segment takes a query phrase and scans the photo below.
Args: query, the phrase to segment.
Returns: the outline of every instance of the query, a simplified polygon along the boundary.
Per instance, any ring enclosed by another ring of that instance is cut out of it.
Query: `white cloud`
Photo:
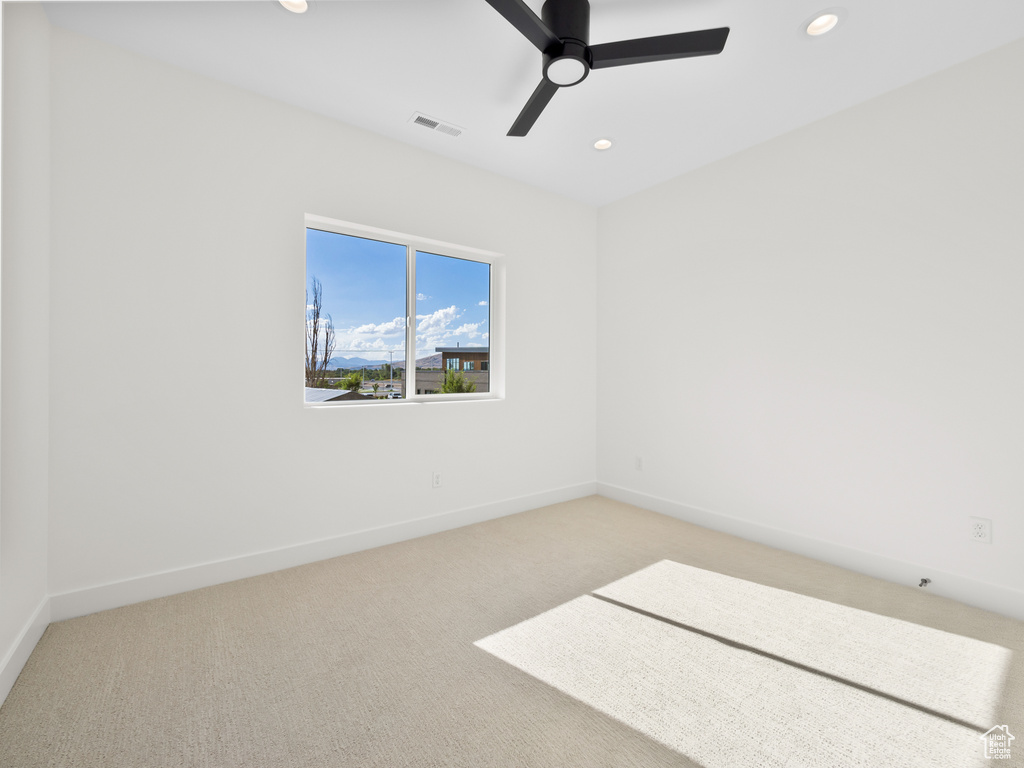
[[[485,299],[484,301],[480,301],[478,304],[478,306],[487,306],[488,303]]]
[[[444,331],[450,323],[458,317],[458,309],[454,304],[448,307],[438,310],[428,315],[417,315],[417,330],[425,334],[429,334]]]
[[[417,297],[417,301],[423,301],[431,298],[433,298],[422,293],[418,293],[416,299]]]
[[[377,351],[392,348],[381,339],[377,338],[370,341],[358,339],[352,341],[345,351]]]
[[[425,315],[417,315],[417,341],[418,357],[433,353],[435,347],[446,346],[445,340],[453,334],[449,327],[460,315],[459,309],[454,305],[447,307]]]
[[[336,330],[334,357],[351,357],[355,353],[375,359],[389,360],[383,353],[389,350],[401,350],[404,346],[404,336],[406,323],[404,317],[396,317],[392,320],[380,323],[368,323],[355,327]]]
[[[401,317],[397,317],[392,320],[381,324],[366,324],[349,330],[349,333],[364,335],[392,335],[404,332],[405,326],[405,319]]]
[[[427,314],[416,315],[416,340],[418,357],[433,354],[436,347],[453,346],[460,340],[463,346],[486,346],[488,334],[481,332],[487,328],[487,322],[455,324],[463,313],[455,304]],[[337,331],[335,355],[350,356],[354,353],[370,353],[401,348],[406,325],[404,318],[397,317],[390,321],[379,323],[370,323]]]
[[[467,323],[452,331],[448,332],[449,336],[465,335],[472,339],[480,336],[479,329],[481,323]]]

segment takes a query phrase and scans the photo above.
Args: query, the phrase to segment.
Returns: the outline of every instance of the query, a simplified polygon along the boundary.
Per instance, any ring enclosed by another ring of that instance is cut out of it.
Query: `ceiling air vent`
[[[461,136],[463,129],[452,124],[444,122],[417,112],[410,118],[410,122],[428,129],[446,134],[455,137]]]

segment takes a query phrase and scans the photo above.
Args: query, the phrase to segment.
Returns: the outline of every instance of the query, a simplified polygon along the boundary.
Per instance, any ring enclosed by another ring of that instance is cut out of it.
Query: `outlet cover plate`
[[[970,518],[970,527],[969,531],[971,540],[980,543],[992,543],[992,523],[991,519],[972,516]]]

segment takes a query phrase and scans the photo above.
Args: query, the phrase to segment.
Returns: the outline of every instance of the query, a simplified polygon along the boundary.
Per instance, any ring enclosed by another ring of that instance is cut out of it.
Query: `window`
[[[501,375],[503,262],[497,254],[308,215],[306,219],[306,312],[305,401],[309,406],[461,399],[492,399],[503,395]]]

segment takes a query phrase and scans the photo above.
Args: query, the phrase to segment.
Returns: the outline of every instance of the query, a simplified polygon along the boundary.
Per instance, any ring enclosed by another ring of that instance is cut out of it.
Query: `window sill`
[[[412,398],[362,402],[356,401],[347,401],[315,403],[303,403],[304,408],[313,409],[327,409],[364,408],[373,407],[377,408],[386,407],[418,405],[428,405],[442,403],[498,402],[506,398],[491,394],[483,394],[479,396],[453,395],[441,395],[419,396]]]

